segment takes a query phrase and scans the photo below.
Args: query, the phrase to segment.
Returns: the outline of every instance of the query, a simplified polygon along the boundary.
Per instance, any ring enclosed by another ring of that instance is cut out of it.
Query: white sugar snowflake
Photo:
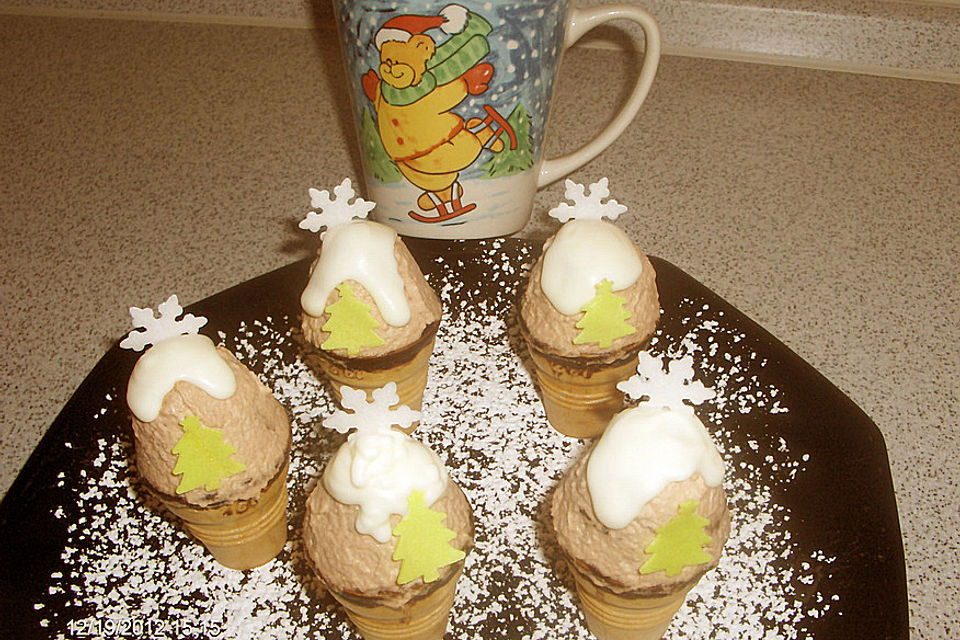
[[[406,429],[421,418],[420,412],[400,404],[395,381],[373,391],[373,402],[367,400],[367,393],[363,390],[344,386],[340,388],[342,406],[353,413],[339,410],[325,420],[324,425],[341,433],[346,433],[354,427],[359,432],[368,432],[389,430],[393,424]]]
[[[690,355],[668,362],[665,370],[661,360],[644,352],[640,352],[636,375],[617,384],[618,388],[636,401],[646,397],[649,403],[674,410],[692,412],[693,407],[684,403],[686,399],[696,406],[716,396],[716,392],[699,381],[693,381],[693,359]]]
[[[356,196],[350,178],[345,178],[334,190],[334,198],[330,199],[329,191],[310,188],[311,206],[321,211],[310,211],[307,215],[299,224],[300,228],[314,232],[320,232],[323,227],[330,229],[336,226],[347,223],[354,219],[365,219],[371,210],[375,208],[376,203],[364,200]]]
[[[132,330],[120,344],[122,348],[130,349],[140,352],[146,345],[155,345],[164,340],[169,338],[187,334],[195,334],[208,322],[205,317],[188,314],[184,315],[182,319],[177,319],[183,311],[176,295],[171,295],[167,300],[159,305],[157,309],[159,316],[155,317],[153,309],[147,308],[130,307],[129,311],[134,327],[143,329],[143,331]]]
[[[566,222],[572,219],[588,219],[599,220],[605,217],[613,221],[628,208],[611,198],[603,202],[602,199],[609,198],[608,179],[604,177],[597,182],[589,185],[589,196],[584,186],[569,179],[565,180],[565,198],[574,204],[561,203],[549,211],[549,215],[557,219],[561,222]]]

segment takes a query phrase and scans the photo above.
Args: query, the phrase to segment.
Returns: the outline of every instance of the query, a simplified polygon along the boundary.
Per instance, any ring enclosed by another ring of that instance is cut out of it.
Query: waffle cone
[[[595,360],[553,356],[540,349],[532,341],[527,340],[528,350],[534,363],[542,400],[548,420],[555,429],[565,435],[578,438],[591,438],[600,435],[614,415],[623,408],[623,393],[617,389],[617,383],[628,378],[636,372],[638,349],[633,349],[611,363],[599,363]]]
[[[690,589],[699,581],[698,577],[667,594],[644,596],[616,594],[597,586],[572,563],[567,562],[575,578],[582,611],[590,631],[599,640],[659,640],[666,631]]]
[[[386,355],[381,358],[342,358],[326,353],[318,353],[318,365],[324,377],[329,381],[338,402],[341,402],[340,387],[345,385],[357,389],[364,389],[367,393],[368,399],[372,401],[372,392],[390,382],[396,382],[399,403],[418,411],[422,408],[422,400],[427,381],[429,359],[434,348],[436,328],[434,325],[433,332],[423,338],[411,348],[397,354]],[[407,432],[411,432],[417,427],[415,422]]]
[[[415,598],[398,609],[379,604],[356,595],[339,593],[333,590],[329,591],[345,609],[349,618],[354,624],[364,640],[441,640],[445,633],[456,590],[456,586],[462,571],[462,566],[448,577],[446,581],[422,597]]]
[[[287,464],[265,488],[258,497],[205,508],[187,504],[162,495],[158,496],[164,506],[181,520],[186,530],[203,543],[208,550],[219,563],[231,569],[245,570],[262,565],[274,558],[281,550],[287,539],[286,507],[288,499],[286,484]]]

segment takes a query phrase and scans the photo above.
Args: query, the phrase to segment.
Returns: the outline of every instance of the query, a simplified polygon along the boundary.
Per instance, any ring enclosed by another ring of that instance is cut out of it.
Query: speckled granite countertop
[[[767,328],[855,400],[878,425],[887,441],[901,517],[909,581],[913,638],[947,638],[960,626],[960,560],[958,384],[960,377],[960,257],[960,86],[666,56],[647,104],[624,137],[574,178],[584,183],[608,175],[615,196],[633,212],[620,219],[642,248],[683,268]],[[2,224],[2,451],[0,485],[5,492],[47,426],[106,349],[128,329],[128,305],[153,306],[172,291],[187,304],[307,255],[314,242],[295,228],[307,205],[307,186],[329,186],[357,172],[333,35],[321,31],[0,16],[0,153]],[[580,125],[611,112],[625,90],[621,78],[632,57],[611,51],[573,50],[564,63],[549,148],[567,150],[596,131]],[[559,184],[540,192],[535,218],[521,235],[542,238],[554,228],[544,211],[562,197]]]

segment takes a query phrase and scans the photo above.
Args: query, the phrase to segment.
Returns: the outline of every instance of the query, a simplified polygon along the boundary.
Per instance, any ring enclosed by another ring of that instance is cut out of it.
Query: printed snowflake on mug
[[[614,199],[609,198],[608,178],[604,177],[597,182],[590,185],[588,189],[582,185],[569,179],[565,179],[565,198],[574,204],[562,202],[547,213],[561,222],[566,222],[572,219],[588,219],[599,220],[605,217],[612,221],[616,220],[619,215],[628,209]]]
[[[328,230],[336,226],[345,224],[355,219],[365,219],[369,213],[375,208],[376,203],[357,197],[352,185],[350,178],[346,178],[333,190],[334,198],[330,197],[329,191],[312,188],[308,190],[311,200],[311,206],[320,211],[310,211],[307,215],[299,224],[300,228],[316,233],[321,231],[325,226]],[[321,240],[326,233],[322,232],[320,236]]]
[[[340,388],[343,408],[351,411],[338,410],[326,419],[324,424],[340,433],[347,433],[354,428],[360,433],[390,430],[392,424],[406,429],[420,419],[420,412],[399,404],[396,382],[390,382],[372,392],[372,400],[368,401],[366,391],[346,386]]]
[[[715,397],[716,392],[699,381],[694,381],[693,358],[689,354],[678,360],[668,361],[665,366],[661,360],[645,352],[640,352],[637,367],[637,373],[627,380],[618,383],[617,388],[624,392],[633,400],[647,398],[647,402],[677,411],[693,412],[693,406],[684,403],[685,399],[695,406]]]
[[[129,311],[135,328],[120,343],[120,347],[140,352],[148,345],[155,345],[164,340],[182,335],[195,334],[208,322],[206,318],[187,314],[178,319],[183,312],[176,295],[171,295],[168,299],[159,305],[157,309],[159,315],[155,316],[154,311],[149,308],[130,307]]]

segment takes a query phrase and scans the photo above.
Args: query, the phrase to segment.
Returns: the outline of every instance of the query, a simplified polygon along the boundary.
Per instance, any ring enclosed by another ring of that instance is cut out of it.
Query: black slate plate
[[[708,634],[679,616],[669,637],[744,637],[744,625],[782,637],[851,638],[907,638],[909,633],[905,571],[895,498],[882,436],[870,419],[842,393],[776,339],[689,276],[663,260],[653,258],[664,315],[652,350],[667,353],[693,352],[700,363],[698,377],[721,390],[725,405],[697,409],[706,422],[720,418],[723,429],[716,432],[727,461],[734,526],[756,527],[757,541],[740,540],[728,554],[750,554],[749,561],[726,570],[687,616],[705,615],[710,621]],[[76,540],[93,540],[99,549],[137,545],[155,553],[165,542],[131,532],[131,539],[107,540],[98,534],[95,522],[121,518],[130,501],[106,489],[101,497],[90,497],[91,479],[112,463],[103,453],[129,457],[128,416],[123,400],[126,381],[138,354],[113,347],[93,369],[49,429],[0,506],[0,637],[173,637],[230,635],[184,617],[184,605],[148,604],[149,595],[130,588],[122,566],[104,580],[121,585],[130,613],[112,621],[87,594],[77,562]],[[573,637],[564,624],[583,637],[569,578],[557,561],[543,496],[517,496],[517,504],[531,518],[534,540],[546,550],[539,561],[523,542],[509,549],[495,541],[500,532],[480,530],[475,572],[493,584],[460,589],[462,597],[447,637]],[[441,292],[452,326],[504,327],[500,337],[522,355],[511,304],[538,249],[520,240],[450,242],[406,240],[431,283]],[[202,333],[230,342],[243,326],[243,344],[257,346],[256,324],[294,325],[309,262],[300,261],[199,302],[188,311],[210,318]],[[294,619],[316,637],[340,637],[349,628],[327,597],[308,588],[289,608]],[[458,452],[448,452],[452,473],[482,510],[496,458],[477,464],[456,466]],[[300,460],[323,459],[339,441],[323,434],[300,438]],[[277,561],[291,565],[291,593],[311,581],[296,542]],[[572,457],[580,443],[560,437],[541,421],[537,441],[554,441]],[[291,490],[291,540],[297,536],[305,488]],[[496,398],[480,398],[478,407],[489,401],[490,425],[509,421],[510,407],[496,407]],[[537,583],[524,582],[537,563],[556,568],[556,577]],[[271,347],[287,365],[299,357],[295,339]],[[542,469],[542,460],[528,465],[552,484],[562,469]],[[197,545],[177,532],[172,558]],[[570,620],[558,621],[539,612],[566,607]],[[423,438],[443,455],[444,438],[428,432]],[[466,361],[436,374],[449,377],[471,367]],[[260,374],[267,365],[254,354],[245,360]],[[716,600],[742,599],[737,608],[718,606]],[[768,505],[770,513],[749,513],[758,505]],[[455,407],[459,415],[475,415],[470,408]],[[478,383],[467,374],[459,388]],[[471,619],[469,607],[486,612]],[[784,591],[783,603],[770,593]],[[753,593],[748,583],[760,575]],[[537,398],[526,390],[528,404]]]

